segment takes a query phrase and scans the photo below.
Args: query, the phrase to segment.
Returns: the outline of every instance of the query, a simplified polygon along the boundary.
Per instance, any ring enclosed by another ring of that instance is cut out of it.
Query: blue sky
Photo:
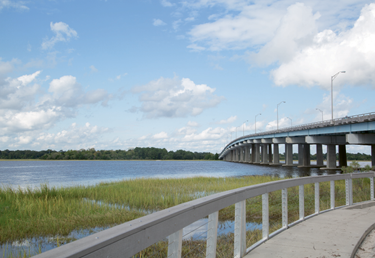
[[[257,132],[276,129],[277,103],[287,102],[279,105],[279,127],[320,121],[323,115],[317,108],[323,111],[324,119],[331,119],[330,79],[336,72],[346,70],[334,80],[334,117],[374,112],[375,66],[375,4],[368,1],[340,1],[339,6],[336,2],[320,1],[196,0],[170,1],[164,0],[108,1],[28,1],[0,0],[0,149],[56,149],[127,149],[133,147],[153,147],[199,151],[219,152],[230,139],[254,132],[257,113]],[[350,146],[348,152],[370,152],[367,146]]]

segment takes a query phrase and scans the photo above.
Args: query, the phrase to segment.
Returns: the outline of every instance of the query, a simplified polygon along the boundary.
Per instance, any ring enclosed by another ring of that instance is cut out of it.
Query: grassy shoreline
[[[141,217],[151,212],[160,210],[216,193],[241,187],[279,180],[279,178],[270,176],[247,176],[220,178],[209,177],[175,178],[162,179],[156,178],[140,178],[99,184],[92,186],[50,187],[43,185],[37,189],[23,189],[19,187],[17,190],[6,187],[0,188],[0,244],[35,237],[67,236],[73,230],[112,226]],[[280,227],[281,215],[281,190],[269,194],[269,210],[272,232]],[[261,223],[262,213],[261,196],[246,200],[247,222]],[[353,179],[353,189],[357,189],[354,194],[354,203],[370,199],[370,184],[369,179]],[[288,189],[288,199],[289,221],[294,221],[298,219],[298,187]],[[305,215],[312,214],[314,210],[314,184],[305,185]],[[330,205],[330,193],[329,182],[320,183],[320,204],[321,210],[328,209]],[[345,182],[343,180],[335,182],[336,206],[345,205]],[[219,221],[234,221],[234,205],[233,205],[219,211]],[[229,235],[220,236],[222,250],[227,249],[229,253],[232,247],[228,244],[224,245],[224,241],[229,241],[233,236]],[[255,243],[261,235],[260,230],[253,230],[247,244]],[[162,254],[165,250],[165,244],[160,243],[146,250],[159,250]],[[200,245],[204,245],[203,241],[198,241]]]

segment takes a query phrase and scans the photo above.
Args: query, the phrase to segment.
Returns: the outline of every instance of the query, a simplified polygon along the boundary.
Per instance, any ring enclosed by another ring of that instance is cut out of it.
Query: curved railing
[[[130,257],[138,253],[151,245],[168,237],[168,257],[181,258],[182,232],[183,228],[200,219],[209,216],[208,224],[206,257],[214,258],[216,254],[216,249],[218,218],[218,211],[235,203],[234,257],[242,257],[248,252],[274,235],[307,218],[321,213],[319,203],[319,183],[330,181],[330,210],[335,209],[335,189],[335,180],[345,180],[346,190],[346,205],[353,205],[353,198],[352,179],[359,178],[370,178],[371,190],[371,200],[374,200],[374,180],[375,172],[371,172],[335,175],[315,176],[275,181],[236,189],[212,195],[175,206],[146,216],[111,228],[35,256],[36,258],[53,257]],[[254,197],[262,195],[262,240],[246,249],[246,199]],[[278,190],[282,190],[282,228],[269,235],[269,204],[268,197],[269,193]],[[287,197],[288,188],[299,186],[299,220],[293,223],[288,224],[288,204]],[[315,184],[315,213],[309,216],[304,215],[304,188],[305,184]]]
[[[367,121],[371,121],[375,120],[375,112],[370,112],[372,113],[368,113],[338,118],[333,120],[325,120],[320,122],[316,122],[299,125],[284,128],[276,130],[272,130],[259,133],[251,134],[236,138],[230,142],[225,146],[219,156],[221,156],[228,146],[235,142],[240,141],[247,138],[252,137],[271,135],[279,133],[290,132],[304,130],[324,127],[331,126],[341,125],[342,124],[355,123]]]

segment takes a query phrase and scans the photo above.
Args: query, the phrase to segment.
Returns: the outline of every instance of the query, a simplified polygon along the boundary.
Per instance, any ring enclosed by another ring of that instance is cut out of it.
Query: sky
[[[17,150],[122,149],[138,147],[153,147],[179,150],[219,152],[231,139],[253,133],[255,129],[259,132],[276,129],[278,116],[279,128],[331,119],[331,76],[343,70],[333,81],[333,118],[375,112],[375,2],[356,0],[346,0],[338,2],[314,0],[299,2],[292,1],[252,0],[138,0],[134,1],[70,0],[55,1],[49,0],[28,1],[0,0],[0,150]],[[370,152],[367,146],[347,146],[347,152]]]

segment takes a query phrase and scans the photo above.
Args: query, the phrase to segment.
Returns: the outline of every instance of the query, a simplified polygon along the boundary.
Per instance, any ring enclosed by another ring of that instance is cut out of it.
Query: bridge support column
[[[248,147],[248,158],[247,162],[250,163],[254,162],[253,161],[252,156],[253,152],[252,151],[252,146],[254,145],[250,144]]]
[[[375,145],[371,145],[371,154],[372,158],[371,159],[372,163],[372,167],[375,167]]]
[[[343,166],[347,167],[347,162],[346,149],[346,145],[339,145],[339,167],[343,167]]]
[[[322,144],[316,144],[316,148],[317,162],[317,166],[322,166],[324,165],[323,158]]]
[[[302,147],[304,147],[302,143],[299,143],[298,146],[298,166],[303,166],[303,156],[304,154],[303,150],[304,148]]]
[[[279,165],[281,164],[279,160],[279,144],[275,143],[274,145],[273,143],[273,160],[272,165]]]
[[[337,168],[336,163],[336,145],[332,144],[328,144],[327,147],[327,167],[322,169],[335,169]]]
[[[268,164],[271,164],[273,161],[272,144],[268,144],[267,148],[268,150]]]
[[[268,148],[268,144],[262,144],[262,160],[261,164],[268,164],[268,154],[267,150]]]
[[[288,144],[285,144],[285,165],[282,166],[294,166],[293,163],[293,146],[294,145],[286,143]]]
[[[302,156],[302,161],[300,162],[303,164],[298,167],[309,167],[311,166],[310,149],[310,145],[308,144],[301,144],[302,152],[301,150]],[[299,159],[300,161],[300,158]]]
[[[240,159],[239,157],[239,162],[243,163],[244,161],[244,148],[242,147],[239,148],[240,156],[239,154]]]
[[[260,144],[256,144],[256,163],[259,164],[260,164],[261,158],[261,151],[260,147],[261,148]]]

